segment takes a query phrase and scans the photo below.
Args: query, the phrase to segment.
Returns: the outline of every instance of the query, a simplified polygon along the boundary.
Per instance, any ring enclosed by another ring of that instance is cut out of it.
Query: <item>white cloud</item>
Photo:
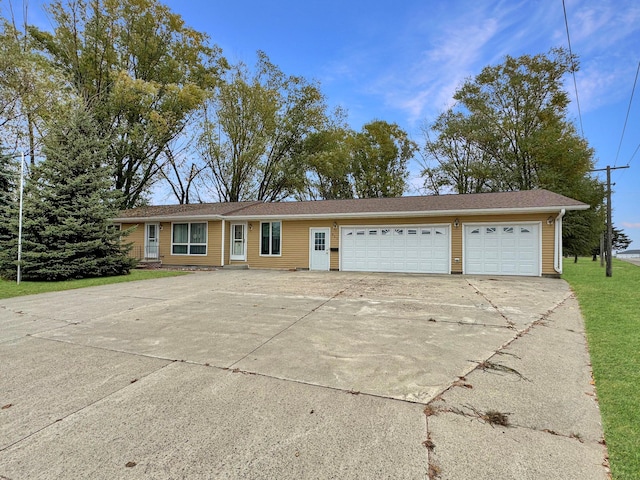
[[[452,104],[454,91],[465,79],[478,71],[479,65],[485,56],[485,46],[494,39],[499,30],[499,20],[491,17],[487,11],[478,9],[456,18],[445,19],[436,31],[429,30],[432,24],[422,31],[413,31],[406,35],[417,40],[411,52],[403,52],[398,55],[403,58],[400,63],[393,65],[386,75],[378,77],[371,85],[372,92],[382,95],[387,105],[405,111],[411,123],[428,115],[434,115]],[[397,46],[399,49],[406,48],[406,44]]]
[[[404,111],[412,124],[426,117],[433,117],[453,104],[453,95],[464,80],[477,74],[484,66],[499,63],[506,54],[519,55],[537,38],[550,36],[549,18],[551,14],[549,8],[525,2],[516,3],[498,0],[491,2],[464,2],[457,11],[453,8],[438,12],[438,22],[409,25],[402,42],[397,45],[399,61],[387,67],[384,74],[376,76],[369,87],[371,93],[382,97],[387,106]],[[413,41],[410,52],[406,51],[408,43],[407,38]],[[429,11],[424,10],[424,15],[429,15]]]
[[[628,222],[622,222],[623,227],[631,229],[640,229],[640,222],[634,222],[636,223]]]

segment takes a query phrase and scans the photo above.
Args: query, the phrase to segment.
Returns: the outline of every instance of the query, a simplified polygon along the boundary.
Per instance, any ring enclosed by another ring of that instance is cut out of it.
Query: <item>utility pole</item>
[[[611,198],[612,194],[611,187],[611,170],[629,168],[628,164],[627,166],[613,167],[608,166],[603,169],[599,169],[591,170],[591,172],[602,171],[607,171],[607,227],[605,247],[606,249],[606,277],[612,277],[612,205]]]

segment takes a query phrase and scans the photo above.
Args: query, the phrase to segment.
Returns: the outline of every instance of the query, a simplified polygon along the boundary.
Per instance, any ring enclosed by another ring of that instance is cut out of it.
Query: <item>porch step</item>
[[[162,267],[162,261],[158,260],[139,260],[138,263],[135,268],[140,269],[157,269]]]

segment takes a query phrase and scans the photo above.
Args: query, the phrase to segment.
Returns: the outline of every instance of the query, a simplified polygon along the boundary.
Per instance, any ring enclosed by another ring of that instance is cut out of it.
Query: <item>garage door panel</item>
[[[341,234],[341,266],[342,270],[400,272],[431,273],[449,273],[450,246],[449,235],[449,228],[445,226],[391,226],[377,227],[351,227],[343,228]],[[366,259],[365,264],[361,261]]]
[[[535,224],[524,225],[516,224],[503,224],[501,225],[481,226],[465,225],[464,230],[464,272],[470,274],[536,275],[540,275],[540,252],[539,225]]]

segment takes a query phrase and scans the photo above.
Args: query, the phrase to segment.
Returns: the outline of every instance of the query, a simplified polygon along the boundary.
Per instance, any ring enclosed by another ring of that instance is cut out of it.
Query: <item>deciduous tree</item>
[[[305,192],[301,192],[300,198],[317,200],[353,198],[354,192],[351,171],[351,153],[350,149],[354,132],[345,125],[339,123],[329,125],[323,129],[308,136],[304,144],[303,151],[304,161],[307,171],[307,187]]]
[[[563,77],[577,68],[577,59],[562,49],[553,49],[547,54],[525,55],[516,58],[509,56],[499,65],[485,67],[475,78],[467,80],[455,93],[456,106],[442,114],[430,127],[423,151],[427,159],[424,170],[427,188],[436,192],[443,188],[458,193],[468,193],[484,191],[507,191],[543,188],[589,203],[593,210],[586,212],[573,212],[566,217],[565,244],[569,252],[582,254],[598,235],[604,190],[588,173],[593,167],[593,149],[577,133],[573,123],[568,120],[569,97],[563,86]]]
[[[359,198],[399,197],[404,193],[408,176],[408,162],[419,148],[397,124],[377,120],[364,125],[361,132],[354,135],[351,142],[351,164],[350,168],[353,179],[355,194]]]
[[[326,113],[324,98],[318,86],[301,77],[285,75],[263,52],[258,52],[258,60],[252,72],[245,64],[237,64],[218,86],[215,95],[206,108],[199,149],[209,165],[210,177],[217,196],[222,201],[256,200],[267,201],[277,201],[294,195],[304,188],[306,174],[301,154],[306,138],[324,124]]]
[[[30,36],[18,28],[12,20],[0,18],[0,132],[5,146],[25,151],[30,164],[34,165],[39,152],[40,140],[46,129],[47,122],[69,108],[69,105],[75,103],[73,97],[64,86],[64,80],[51,63],[35,52],[33,40]]]
[[[55,29],[51,34],[31,27],[30,32],[37,40],[42,50],[64,75],[83,104],[89,106],[102,134],[109,137],[108,159],[113,168],[113,186],[122,192],[122,207],[131,207],[143,202],[150,187],[158,178],[161,167],[160,158],[167,144],[182,132],[187,118],[202,105],[210,90],[217,82],[219,70],[225,65],[218,49],[209,45],[207,36],[186,26],[182,18],[157,0],[78,0],[70,3],[56,0],[46,7]]]

